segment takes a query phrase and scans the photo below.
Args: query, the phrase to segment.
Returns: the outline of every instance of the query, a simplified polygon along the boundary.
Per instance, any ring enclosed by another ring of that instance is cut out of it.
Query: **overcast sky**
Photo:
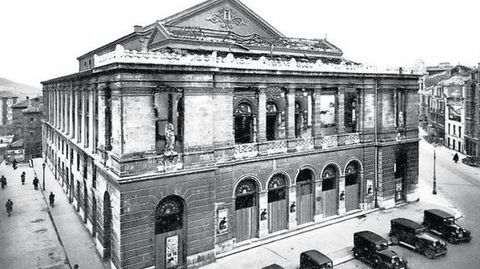
[[[346,59],[377,65],[402,66],[411,65],[418,59],[423,59],[427,65],[433,65],[445,61],[473,66],[480,62],[480,1],[448,0],[433,1],[405,0],[397,1],[377,0],[241,0],[248,6],[281,32],[290,37],[322,38],[328,33],[328,40],[342,49]],[[178,0],[174,1],[158,0],[84,0],[80,1],[58,0],[4,0],[0,5],[0,77],[6,78],[40,87],[40,81],[76,72],[78,68],[76,57],[133,31],[133,25],[146,25],[201,2],[203,0]]]

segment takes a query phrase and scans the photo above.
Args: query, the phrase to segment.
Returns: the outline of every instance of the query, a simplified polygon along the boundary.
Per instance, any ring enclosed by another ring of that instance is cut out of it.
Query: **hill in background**
[[[42,92],[40,88],[38,88],[28,85],[12,81],[4,78],[0,78],[0,97],[12,96],[18,96],[20,100],[24,100],[28,96],[33,98],[42,94]]]

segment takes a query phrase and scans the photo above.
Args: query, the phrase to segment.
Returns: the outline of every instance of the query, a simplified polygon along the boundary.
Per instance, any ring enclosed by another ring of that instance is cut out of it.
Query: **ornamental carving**
[[[255,182],[251,179],[245,179],[238,185],[236,189],[235,194],[238,195],[252,194],[256,192],[256,186]]]
[[[181,202],[174,198],[168,197],[170,198],[165,199],[157,208],[156,210],[156,214],[157,218],[160,218],[167,215],[178,214],[182,214],[183,212],[183,206]]]
[[[355,163],[351,163],[347,166],[346,170],[346,174],[348,175],[352,175],[357,173],[358,172],[357,165]]]
[[[331,166],[330,166],[326,168],[325,169],[322,175],[322,179],[328,179],[335,178],[337,174],[335,168]]]
[[[279,175],[275,175],[270,181],[268,185],[268,189],[271,190],[275,189],[284,188],[286,185],[286,181],[284,177],[285,176]]]
[[[223,7],[223,8],[218,10],[217,13],[211,15],[210,17],[206,18],[206,20],[211,22],[215,24],[219,23],[221,27],[227,30],[232,30],[235,25],[237,26],[241,26],[246,25],[242,18],[238,17],[237,15],[232,9]]]

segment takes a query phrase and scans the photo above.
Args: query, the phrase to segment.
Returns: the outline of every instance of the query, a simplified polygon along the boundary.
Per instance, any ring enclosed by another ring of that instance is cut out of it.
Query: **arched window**
[[[328,165],[324,170],[322,174],[322,191],[326,191],[334,189],[336,189],[337,178],[338,176],[338,172],[335,166],[333,165]]]
[[[257,190],[255,181],[252,179],[246,179],[239,183],[235,191],[235,206],[236,210],[256,206],[256,198]]]
[[[269,181],[268,188],[268,203],[269,203],[285,199],[286,197],[286,186],[287,186],[285,177],[281,174],[277,174]]]
[[[183,225],[183,213],[184,211],[183,202],[180,197],[176,196],[169,196],[161,201],[157,206],[155,214],[155,234],[159,234],[182,229]]]
[[[279,114],[278,109],[275,103],[273,102],[267,102],[266,105],[266,136],[268,141],[274,140],[277,139],[278,135],[278,127],[279,123],[278,122],[279,118]]]
[[[345,173],[346,177],[345,178],[345,185],[348,186],[358,184],[359,178],[359,164],[358,166],[357,162],[350,162],[347,166]]]
[[[247,102],[243,102],[238,104],[235,108],[234,113],[235,143],[253,143],[253,134],[254,118],[251,105]]]

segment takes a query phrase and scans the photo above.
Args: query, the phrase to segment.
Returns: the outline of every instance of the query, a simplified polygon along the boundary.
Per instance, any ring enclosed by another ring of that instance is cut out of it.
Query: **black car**
[[[302,252],[300,256],[300,269],[322,269],[333,268],[333,263],[331,259],[322,253],[316,250],[307,250],[309,251]]]
[[[472,239],[470,231],[464,229],[455,223],[455,219],[453,215],[438,209],[424,210],[424,219],[423,224],[430,232],[439,236],[447,240],[451,243],[455,244],[459,242],[468,242]]]
[[[391,269],[407,269],[407,261],[398,256],[397,253],[389,249],[388,248],[388,242],[386,239],[375,233],[370,231],[362,231],[354,234],[354,243],[353,254],[355,258],[360,260],[370,265],[374,268]]]
[[[442,240],[436,238],[432,235],[426,232],[426,230],[424,226],[411,220],[403,218],[397,218],[391,220],[391,229],[390,234],[391,240],[393,244],[401,244],[405,246],[409,247],[423,254],[428,258],[433,259],[439,256],[446,255],[447,251],[447,244]]]

